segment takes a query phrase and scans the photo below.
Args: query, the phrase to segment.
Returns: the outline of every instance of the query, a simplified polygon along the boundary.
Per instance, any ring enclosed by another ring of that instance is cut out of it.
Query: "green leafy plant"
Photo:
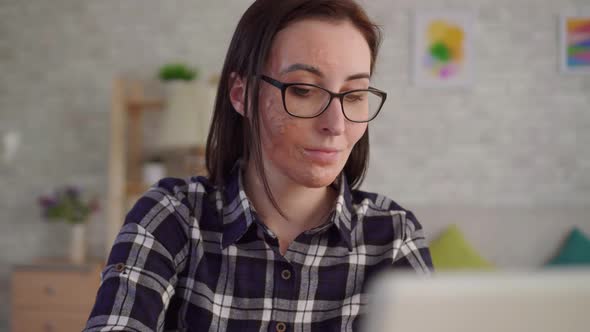
[[[190,81],[198,78],[198,71],[196,68],[192,68],[184,64],[180,63],[171,63],[164,66],[160,68],[158,76],[161,80],[166,81],[179,80]]]
[[[90,199],[82,197],[81,189],[73,186],[65,186],[57,189],[51,194],[40,196],[38,200],[42,210],[42,215],[46,221],[57,221],[64,220],[71,224],[75,224],[84,223],[92,213],[98,211],[99,207],[98,199],[96,196]]]

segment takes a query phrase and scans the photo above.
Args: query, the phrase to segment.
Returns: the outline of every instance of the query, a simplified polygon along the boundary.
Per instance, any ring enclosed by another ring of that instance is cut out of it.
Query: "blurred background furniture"
[[[217,78],[213,77],[207,81],[163,83],[153,79],[143,79],[124,77],[114,79],[110,123],[110,143],[109,156],[107,212],[107,231],[106,246],[107,255],[124,219],[126,214],[140,196],[156,183],[152,180],[146,180],[142,171],[148,163],[153,165],[154,161],[162,162],[165,169],[165,176],[177,177],[181,178],[206,174],[205,161],[205,144],[210,118],[213,108]]]
[[[20,265],[15,267],[12,273],[12,332],[69,332],[80,331],[84,326],[91,311],[100,282],[100,272],[103,264],[97,263],[90,263],[82,265],[76,265],[65,263],[44,261],[26,265]]]

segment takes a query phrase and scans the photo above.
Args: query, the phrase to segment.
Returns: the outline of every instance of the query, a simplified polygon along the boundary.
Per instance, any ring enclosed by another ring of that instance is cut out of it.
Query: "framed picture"
[[[415,13],[414,47],[414,82],[417,86],[428,87],[466,87],[472,84],[473,76],[473,36],[474,13],[470,12],[436,11],[420,11]]]
[[[585,14],[562,14],[560,21],[560,51],[561,55],[560,59],[562,72],[569,73],[590,73],[590,10]]]

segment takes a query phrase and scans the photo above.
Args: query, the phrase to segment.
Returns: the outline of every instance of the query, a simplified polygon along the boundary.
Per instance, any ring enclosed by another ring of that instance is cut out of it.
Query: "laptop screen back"
[[[398,273],[384,276],[373,285],[372,301],[370,302],[365,331],[380,332],[406,331],[411,332],[545,332],[590,331],[590,270],[546,270],[535,272],[485,272],[438,273],[429,278],[418,277],[414,274]]]

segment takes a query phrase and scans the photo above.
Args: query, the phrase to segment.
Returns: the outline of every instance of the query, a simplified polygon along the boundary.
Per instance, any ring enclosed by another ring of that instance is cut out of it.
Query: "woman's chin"
[[[322,166],[316,166],[314,165],[305,170],[297,175],[296,181],[302,185],[306,187],[313,188],[317,188],[326,187],[332,184],[336,179],[341,170],[341,168],[333,166],[332,167]]]

